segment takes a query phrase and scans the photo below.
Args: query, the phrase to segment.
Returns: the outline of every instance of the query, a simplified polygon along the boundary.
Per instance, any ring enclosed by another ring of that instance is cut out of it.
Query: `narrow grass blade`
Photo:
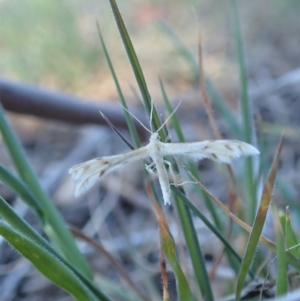
[[[240,102],[241,106],[243,126],[243,140],[251,144],[256,145],[256,139],[254,131],[253,116],[253,111],[252,104],[249,98],[248,93],[248,88],[247,75],[244,55],[243,46],[238,13],[236,0],[231,0],[231,7],[233,20],[233,24],[235,39],[235,45],[238,61],[240,82],[241,98]],[[249,214],[249,219],[251,223],[254,219],[257,201],[257,194],[256,183],[254,178],[254,174],[253,163],[254,161],[252,157],[247,157],[246,160],[245,172],[246,176],[248,202]]]
[[[128,112],[128,107],[118,79],[108,52],[106,46],[105,42],[101,33],[99,24],[97,21],[97,25],[98,33],[104,54],[107,62],[115,84],[119,97],[123,107],[125,108],[124,113],[128,128],[135,145],[136,148],[140,147],[141,145],[139,137],[136,128],[133,123],[131,115]]]
[[[262,231],[271,199],[272,195],[272,189],[273,189],[278,167],[282,145],[282,139],[281,137],[274,159],[270,172],[263,190],[262,196],[256,217],[248,241],[245,253],[237,281],[236,300],[240,300],[240,295],[250,266],[254,257],[256,250]]]
[[[226,239],[222,235],[220,232],[223,228],[222,224],[213,204],[207,194],[197,186],[195,187],[204,200],[216,226],[216,228],[198,211],[205,224],[207,222],[213,228],[212,232],[216,231],[222,238],[221,239],[227,247],[229,247],[231,251],[235,252],[228,243]],[[239,266],[240,268],[241,258],[236,254],[232,257],[229,250],[225,248],[229,260],[234,271],[238,274]],[[184,136],[181,129],[179,122],[175,114],[173,114],[171,118],[171,121],[180,142],[185,142]],[[160,79],[160,85],[164,101],[169,114],[173,113],[173,109],[170,103],[169,99],[167,95],[162,81]],[[201,181],[197,168],[193,162],[190,162],[189,169],[193,175],[197,178],[198,181]],[[184,194],[178,189],[172,186],[173,191],[184,201],[188,201]],[[195,206],[192,205],[192,210],[197,210]],[[238,260],[233,259],[237,255]]]
[[[297,258],[299,258],[300,254],[300,249],[299,242],[295,233],[291,225],[289,209],[287,206],[286,211],[285,220],[284,227],[285,225],[285,230],[286,244],[288,249],[291,254]]]
[[[249,98],[248,91],[248,85],[244,54],[242,38],[240,28],[239,18],[237,9],[237,5],[236,0],[231,0],[231,5],[233,21],[233,25],[235,40],[235,46],[237,55],[239,70],[240,81],[241,97],[241,103],[243,126],[243,134],[245,141],[249,143],[253,143],[253,136],[252,138],[253,133],[252,116],[253,112],[251,103]]]
[[[283,231],[278,212],[278,210],[275,205],[274,203],[273,206],[273,211],[275,227],[276,235],[276,239],[277,249],[276,253],[277,257],[276,284],[276,297],[287,294],[288,290],[288,286],[287,263],[285,249],[285,241]]]
[[[57,243],[57,246],[68,260],[84,274],[91,279],[92,277],[92,273],[88,265],[83,256],[79,251],[72,236],[66,226],[62,218],[49,198],[45,193],[40,185],[36,176],[26,159],[26,157],[22,147],[19,142],[15,134],[9,125],[4,115],[4,112],[0,104],[0,129],[4,143],[7,148],[13,162],[21,178],[37,201],[38,199],[50,227],[44,230],[49,232],[47,233],[51,239]]]
[[[182,301],[191,301],[195,300],[192,294],[187,281],[178,261],[176,251],[176,246],[172,235],[170,231],[166,220],[163,212],[160,206],[154,199],[148,186],[147,192],[157,218],[159,228],[160,240],[161,248],[164,254],[174,273],[176,279],[178,298]],[[165,286],[166,291],[164,293],[164,300],[169,301],[169,295],[167,287],[167,283]]]
[[[13,210],[5,201],[4,199],[0,197],[0,217],[12,228],[18,233],[28,238],[45,250],[50,254],[51,254],[56,258],[76,276],[99,300],[108,301],[110,300],[97,288],[93,284],[90,279],[89,279],[75,268],[67,261],[43,238],[24,220],[19,217]]]
[[[42,222],[44,221],[45,216],[43,210],[41,206],[34,196],[32,195],[31,191],[27,188],[25,184],[17,178],[8,170],[0,164],[0,177],[1,181],[10,187],[22,200],[36,212]]]
[[[101,111],[100,113],[102,117],[107,123],[111,128],[121,139],[129,148],[133,150],[134,149],[136,148],[122,135],[122,134],[110,121]]]
[[[202,196],[211,215],[218,229],[221,230],[222,226],[219,220],[219,218],[214,207],[214,206],[207,195],[203,190],[199,189],[198,191],[201,195]],[[178,120],[175,114],[173,114],[171,118],[171,121],[177,135],[179,142],[185,142],[185,139]],[[171,115],[173,113],[173,109],[170,102],[164,87],[162,80],[160,80],[160,86],[165,104],[169,114]],[[192,173],[198,180],[199,181],[201,181],[199,173],[197,168],[193,162],[190,162],[189,167],[189,169]]]
[[[172,190],[178,195],[185,204],[185,205],[191,209],[194,214],[200,218],[203,222],[216,236],[224,245],[229,252],[234,256],[237,261],[241,264],[242,260],[240,256],[238,254],[232,247],[230,243],[216,227],[207,219],[205,215],[201,213],[195,205],[191,202],[188,199],[179,189],[173,186],[172,185]]]
[[[109,0],[111,5],[111,6],[118,28],[120,34],[130,62],[141,93],[146,110],[148,115],[152,119],[150,121],[152,125],[154,131],[158,130],[160,126],[159,118],[151,99],[147,86],[140,64],[135,52],[133,45],[129,36],[123,20],[115,0]],[[165,141],[165,137],[162,129],[159,133],[162,141]]]
[[[212,301],[214,299],[210,282],[206,268],[202,252],[191,214],[187,206],[183,203],[181,198],[176,195],[174,198],[175,205],[177,210],[180,217],[180,221],[190,255],[198,285],[202,293],[204,299],[208,301]]]
[[[19,252],[32,263],[35,267],[39,271],[55,284],[73,296],[76,300],[89,301],[97,301],[96,297],[92,294],[74,274],[71,270],[70,270],[56,257],[34,241],[22,234],[13,230],[0,222],[0,234]]]

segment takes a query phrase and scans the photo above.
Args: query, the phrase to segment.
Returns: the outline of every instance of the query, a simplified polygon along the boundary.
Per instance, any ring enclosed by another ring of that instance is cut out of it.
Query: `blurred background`
[[[77,0],[50,1],[28,0],[0,0],[0,99],[4,83],[27,84],[40,91],[65,93],[88,103],[102,104],[120,111],[118,96],[100,44],[96,25],[98,21],[124,93],[132,108],[139,110],[141,104],[135,94],[137,86],[111,12],[108,1],[92,0],[81,1]],[[8,112],[8,116],[25,149],[33,168],[39,176],[43,186],[60,209],[68,222],[101,239],[105,247],[112,252],[122,252],[122,259],[127,266],[134,265],[131,258],[125,256],[129,241],[131,247],[140,247],[144,255],[140,260],[160,283],[157,261],[156,239],[151,239],[156,231],[156,223],[143,189],[143,184],[138,170],[133,178],[124,180],[124,174],[119,174],[120,186],[105,180],[88,194],[75,201],[72,185],[67,174],[71,166],[94,157],[115,154],[129,149],[108,127],[66,122],[39,118],[38,114],[26,115]],[[140,61],[152,98],[162,114],[165,112],[158,80],[163,80],[169,97],[174,106],[182,100],[178,115],[189,140],[200,140],[212,137],[201,99],[198,81],[193,74],[193,69],[179,46],[179,41],[193,54],[196,62],[200,31],[204,69],[234,112],[238,112],[239,79],[231,14],[228,1],[207,0],[171,1],[131,1],[119,0],[118,4]],[[300,136],[299,132],[300,110],[300,5],[298,0],[281,1],[277,0],[253,1],[239,1],[239,13],[248,75],[249,93],[253,102],[254,114],[258,127],[259,135],[264,135],[272,151],[282,132],[286,134],[279,179],[284,179],[284,189],[279,185],[275,198],[296,208],[299,204],[299,180]],[[4,294],[2,300],[71,300],[65,293],[53,286],[5,244],[1,241],[0,291]],[[0,194],[16,208],[17,212],[39,229],[36,219],[5,185],[0,184]],[[81,248],[99,274],[108,272],[107,263],[101,261],[92,249],[82,243]],[[222,195],[223,189],[215,186],[213,174],[207,172],[204,183],[218,195]],[[1,144],[1,164],[11,166],[10,158]],[[221,130],[226,138],[239,138],[230,135],[220,119]],[[127,227],[125,238],[119,231],[125,221]],[[25,110],[30,112],[30,102],[24,102]],[[142,111],[138,111],[142,120],[148,122]],[[204,163],[204,171],[211,166]],[[212,251],[208,249],[207,255],[214,255]],[[138,228],[141,232],[134,236]]]

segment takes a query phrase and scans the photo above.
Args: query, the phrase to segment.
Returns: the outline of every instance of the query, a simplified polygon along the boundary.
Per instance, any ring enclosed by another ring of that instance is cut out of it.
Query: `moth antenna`
[[[182,99],[178,104],[173,111],[164,122],[159,128],[156,132],[159,132],[166,124],[171,118],[175,113],[181,104],[182,103]]]
[[[123,106],[121,107],[132,116],[141,126],[151,134],[152,134],[152,131],[147,128],[139,119],[126,108]]]
[[[155,102],[151,101],[151,105],[150,116],[150,120],[149,120],[151,132],[153,133],[152,122],[153,117],[154,103]]]

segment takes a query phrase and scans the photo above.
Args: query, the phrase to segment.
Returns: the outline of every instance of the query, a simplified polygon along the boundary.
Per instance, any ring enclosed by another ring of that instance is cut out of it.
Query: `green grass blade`
[[[211,201],[208,195],[204,191],[200,189],[197,184],[196,189],[199,194],[203,198],[206,205],[209,211],[218,230],[218,232],[223,230],[223,226],[217,213],[215,209],[215,205]],[[175,113],[171,116],[171,121],[177,135],[179,142],[186,142],[178,120]],[[160,85],[164,101],[169,114],[173,114],[173,109],[170,103],[169,99],[167,95],[162,81],[160,79]],[[226,252],[231,265],[237,275],[240,266],[241,258],[239,258],[238,262],[231,256],[230,251],[226,248]],[[189,169],[196,179],[201,182],[200,176],[198,172],[197,168],[193,162],[190,162]],[[224,242],[227,243],[227,240],[224,239]],[[179,192],[178,188],[175,192]]]
[[[97,25],[98,33],[104,54],[107,62],[115,84],[120,100],[122,104],[123,108],[125,108],[124,113],[127,125],[128,125],[129,131],[134,142],[136,148],[140,147],[141,143],[135,126],[132,120],[132,116],[128,113],[128,107],[123,93],[119,82],[115,71],[113,65],[106,47],[106,45],[100,30],[99,24],[97,21]]]
[[[89,301],[97,301],[96,297],[92,295],[92,294],[74,274],[74,273],[70,270],[56,257],[34,241],[18,232],[17,232],[0,222],[0,234],[19,252],[32,263],[35,267],[39,271],[55,284],[73,296],[76,300]]]
[[[211,214],[214,221],[216,225],[219,230],[223,229],[223,227],[221,224],[213,203],[211,201],[207,194],[196,186],[196,188],[199,193],[203,198],[209,211]],[[177,135],[179,142],[185,142],[185,139],[178,120],[175,113],[171,116],[171,121]],[[165,104],[169,114],[171,115],[173,112],[173,109],[170,102],[166,92],[162,81],[160,79],[160,86]],[[189,167],[189,169],[193,175],[197,178],[197,180],[201,182],[201,180],[197,168],[193,162],[190,162]]]
[[[44,219],[44,213],[42,208],[39,203],[28,188],[27,188],[25,184],[17,178],[8,170],[0,164],[0,177],[1,181],[10,187],[21,199],[37,213],[41,221],[45,220]]]
[[[184,234],[186,242],[190,255],[191,259],[198,285],[202,293],[204,299],[208,301],[214,300],[210,282],[206,269],[203,255],[201,249],[196,231],[193,222],[190,211],[189,211],[187,206],[183,203],[181,198],[176,195],[174,198],[174,202],[180,218],[181,228]]]
[[[4,143],[7,148],[13,162],[21,178],[33,195],[39,201],[50,227],[44,231],[51,230],[47,233],[52,240],[58,243],[57,247],[61,250],[66,258],[76,267],[89,278],[92,278],[92,273],[88,265],[83,256],[79,251],[72,236],[66,226],[62,218],[51,201],[45,193],[40,185],[36,176],[26,159],[24,151],[11,127],[9,125],[5,117],[3,108],[0,104],[0,129]]]
[[[178,189],[176,187],[172,186],[172,190],[178,195],[185,204],[185,205],[191,209],[194,214],[200,218],[203,222],[216,236],[224,245],[240,264],[242,261],[241,257],[238,254],[232,247],[230,243],[214,225],[207,219],[205,215],[201,213],[193,203],[189,201],[187,197]]]
[[[276,253],[277,257],[276,284],[276,297],[286,294],[287,294],[288,290],[288,281],[287,268],[288,268],[287,264],[285,248],[285,241],[282,226],[280,220],[278,211],[274,204],[273,205],[273,211],[275,227],[276,235],[276,241],[277,249]]]
[[[120,34],[130,62],[132,68],[137,82],[139,87],[148,116],[151,116],[151,109],[153,104],[153,110],[151,118],[150,123],[151,121],[153,131],[157,131],[160,127],[160,123],[158,115],[155,109],[150,96],[144,76],[138,59],[135,52],[134,48],[128,33],[121,15],[117,5],[114,0],[109,0],[111,5],[112,10],[115,18],[118,29]],[[162,141],[165,141],[165,136],[162,130],[159,133]]]
[[[241,35],[239,19],[236,0],[231,0],[231,4],[233,20],[233,24],[235,40],[235,45],[238,61],[240,81],[241,95],[241,103],[243,126],[243,136],[246,142],[251,143],[252,141],[253,128],[252,123],[252,108],[248,93],[248,83],[245,62],[243,46],[242,37]]]
[[[287,206],[286,210],[285,221],[284,225],[285,229],[286,244],[288,249],[291,254],[297,258],[299,258],[300,254],[300,249],[299,242],[295,233],[295,232],[292,227],[291,224],[289,209]]]
[[[255,144],[256,140],[255,138],[254,127],[252,120],[253,112],[252,105],[248,93],[248,88],[247,75],[243,47],[241,32],[238,13],[236,0],[231,0],[231,7],[233,20],[233,24],[235,39],[235,45],[237,56],[238,61],[240,82],[241,96],[241,101],[240,99],[242,113],[243,129],[243,140],[251,144]],[[252,157],[247,157],[246,160],[245,172],[246,176],[247,190],[249,213],[249,219],[251,223],[254,219],[257,201],[256,189],[256,185],[254,177],[253,162],[254,162]]]
[[[274,159],[270,172],[264,187],[263,192],[257,214],[248,241],[245,253],[237,281],[236,300],[240,300],[240,295],[250,266],[253,260],[260,237],[264,224],[271,199],[272,195],[272,189],[273,189],[278,167],[282,145],[282,139],[281,137]]]
[[[158,221],[160,241],[161,249],[163,252],[174,273],[176,279],[178,298],[183,301],[193,301],[194,299],[185,276],[181,268],[177,258],[176,250],[176,246],[172,235],[170,231],[162,209],[160,205],[150,196],[155,213]],[[169,297],[167,278],[165,264],[162,264],[162,278],[164,285],[164,292],[163,296],[164,300],[170,300]]]
[[[63,265],[67,266],[69,270],[71,270],[74,275],[89,288],[91,292],[99,298],[100,300],[109,301],[101,291],[97,288],[94,285],[89,279],[75,268],[67,261],[42,237],[24,220],[19,217],[7,203],[4,199],[0,197],[0,217],[4,220],[17,232],[29,238],[40,246],[42,247],[61,261]]]

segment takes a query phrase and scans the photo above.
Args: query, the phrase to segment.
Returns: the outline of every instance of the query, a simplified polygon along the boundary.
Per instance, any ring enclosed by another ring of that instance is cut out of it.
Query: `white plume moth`
[[[124,153],[117,155],[101,157],[90,160],[74,166],[68,170],[75,184],[75,197],[82,195],[92,187],[99,178],[109,173],[120,169],[125,166],[133,163],[133,162],[151,158],[153,162],[145,168],[150,172],[155,165],[165,205],[171,203],[171,192],[168,173],[165,167],[165,163],[170,165],[170,162],[164,159],[165,156],[172,156],[176,158],[181,157],[187,157],[193,160],[199,160],[207,158],[215,161],[229,164],[233,159],[244,156],[258,155],[259,151],[253,146],[245,142],[234,140],[208,140],[199,142],[183,143],[167,143],[160,141],[159,130],[151,134],[149,142],[146,146]]]

